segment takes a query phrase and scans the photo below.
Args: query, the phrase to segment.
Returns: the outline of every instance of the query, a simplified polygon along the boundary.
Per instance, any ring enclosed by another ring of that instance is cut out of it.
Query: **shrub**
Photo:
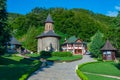
[[[47,51],[41,51],[40,54],[40,58],[44,58],[45,59],[51,57],[51,52]]]
[[[88,79],[80,70],[76,70],[77,75],[82,79],[80,80],[88,80]]]
[[[71,57],[72,55],[72,53],[70,52],[54,52],[53,51],[52,56],[63,57]]]
[[[99,61],[103,61],[102,56],[100,53],[97,59]]]
[[[23,74],[21,78],[18,79],[20,80],[24,80],[30,75],[27,73],[25,74]]]
[[[120,63],[118,63],[116,64],[115,65],[119,70],[120,68]]]

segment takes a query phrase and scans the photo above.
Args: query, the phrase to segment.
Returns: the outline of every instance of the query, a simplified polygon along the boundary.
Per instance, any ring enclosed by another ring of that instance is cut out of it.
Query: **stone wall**
[[[56,37],[42,37],[44,38],[39,38],[38,41],[38,52],[42,51],[43,50],[47,50],[45,51],[50,50],[50,49],[52,45],[53,50],[57,51],[55,50],[59,51],[59,39]]]

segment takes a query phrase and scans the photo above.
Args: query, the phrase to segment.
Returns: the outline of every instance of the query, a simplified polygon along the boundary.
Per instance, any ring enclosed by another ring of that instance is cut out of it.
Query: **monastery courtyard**
[[[88,55],[84,55],[82,59],[82,60],[75,61],[71,62],[55,63],[49,62],[47,67],[41,68],[32,74],[28,79],[29,80],[80,80],[75,71],[76,67],[76,65],[81,64],[88,62],[91,62],[96,61]]]

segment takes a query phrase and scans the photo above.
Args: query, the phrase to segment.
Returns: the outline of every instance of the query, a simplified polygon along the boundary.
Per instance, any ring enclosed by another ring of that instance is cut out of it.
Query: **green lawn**
[[[118,80],[120,79],[110,78],[101,76],[90,74],[85,74],[88,78],[90,80]]]
[[[72,61],[77,60],[82,58],[82,55],[73,55],[75,56],[67,57],[60,57],[54,56],[47,59],[47,60],[60,61]]]
[[[24,54],[27,56],[35,58],[40,57],[40,54],[34,53],[32,54]]]
[[[83,72],[88,72],[93,73],[104,74],[116,76],[120,76],[120,70],[117,68],[115,63],[113,62],[98,62],[100,63],[95,63],[87,64],[81,67],[80,70]]]
[[[23,74],[27,73],[34,68],[36,64],[34,63],[35,62],[27,59],[24,59],[24,58],[13,55],[8,55],[10,56],[1,56],[0,59],[0,80],[19,80],[19,79]]]

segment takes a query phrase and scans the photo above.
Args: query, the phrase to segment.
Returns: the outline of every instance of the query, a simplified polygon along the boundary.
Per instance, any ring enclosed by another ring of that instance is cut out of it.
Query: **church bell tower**
[[[47,32],[51,30],[54,31],[53,28],[54,21],[52,19],[50,15],[49,13],[45,22],[45,28],[44,32]]]

